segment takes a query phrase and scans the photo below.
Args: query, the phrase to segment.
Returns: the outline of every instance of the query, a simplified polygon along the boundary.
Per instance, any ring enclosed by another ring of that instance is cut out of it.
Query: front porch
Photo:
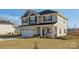
[[[42,26],[38,27],[35,27],[35,34],[36,36],[45,37],[52,37],[56,36],[56,31],[55,27],[51,26]]]

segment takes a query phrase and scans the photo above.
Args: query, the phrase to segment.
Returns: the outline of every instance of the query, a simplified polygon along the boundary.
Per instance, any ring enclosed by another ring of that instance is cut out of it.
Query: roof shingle
[[[41,15],[46,14],[55,13],[59,13],[56,11],[49,10],[45,10],[41,12],[38,13]]]

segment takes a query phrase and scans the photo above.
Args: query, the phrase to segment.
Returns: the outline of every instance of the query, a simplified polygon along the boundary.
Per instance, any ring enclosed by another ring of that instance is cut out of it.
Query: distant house
[[[8,21],[4,20],[0,20],[0,35],[4,35],[11,34],[15,34],[16,32],[16,28],[14,24]]]
[[[29,10],[21,17],[22,21],[22,25],[20,26],[21,32],[21,36],[26,37],[31,37],[35,35],[37,36],[46,37],[56,37],[65,36],[67,33],[67,18],[56,11],[49,10],[45,10],[41,12],[38,13],[34,11],[30,10]]]

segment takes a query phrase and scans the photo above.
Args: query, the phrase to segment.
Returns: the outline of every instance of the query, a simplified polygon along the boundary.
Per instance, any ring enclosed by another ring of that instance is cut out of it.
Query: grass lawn
[[[76,38],[64,40],[60,39],[56,39],[42,38],[32,38],[22,39],[10,40],[4,41],[0,41],[0,49],[32,49],[36,48],[41,49],[50,49],[55,48],[53,49],[58,48],[63,48],[61,49],[66,48],[76,48],[74,49],[79,48],[79,38],[78,37],[75,39]],[[70,36],[67,38],[72,38]]]
[[[16,49],[14,48],[18,49],[21,48],[19,49],[24,48],[22,49],[27,48],[29,48],[30,49],[34,47],[34,43],[33,40],[29,39],[17,39],[15,40],[10,40],[4,41],[0,41],[0,48],[2,48],[6,49],[4,48],[9,49]]]

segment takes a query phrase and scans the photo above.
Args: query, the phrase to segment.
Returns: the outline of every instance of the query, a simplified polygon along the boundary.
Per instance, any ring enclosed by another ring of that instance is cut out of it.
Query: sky
[[[57,11],[58,11],[58,12],[63,14],[68,20],[68,28],[73,28],[75,25],[78,29],[79,27],[79,9],[51,9]],[[21,21],[20,17],[25,13],[27,9],[0,9],[0,17],[8,18],[8,20],[19,25],[20,23],[21,25]],[[33,9],[34,11],[39,12],[45,10],[43,9]]]

